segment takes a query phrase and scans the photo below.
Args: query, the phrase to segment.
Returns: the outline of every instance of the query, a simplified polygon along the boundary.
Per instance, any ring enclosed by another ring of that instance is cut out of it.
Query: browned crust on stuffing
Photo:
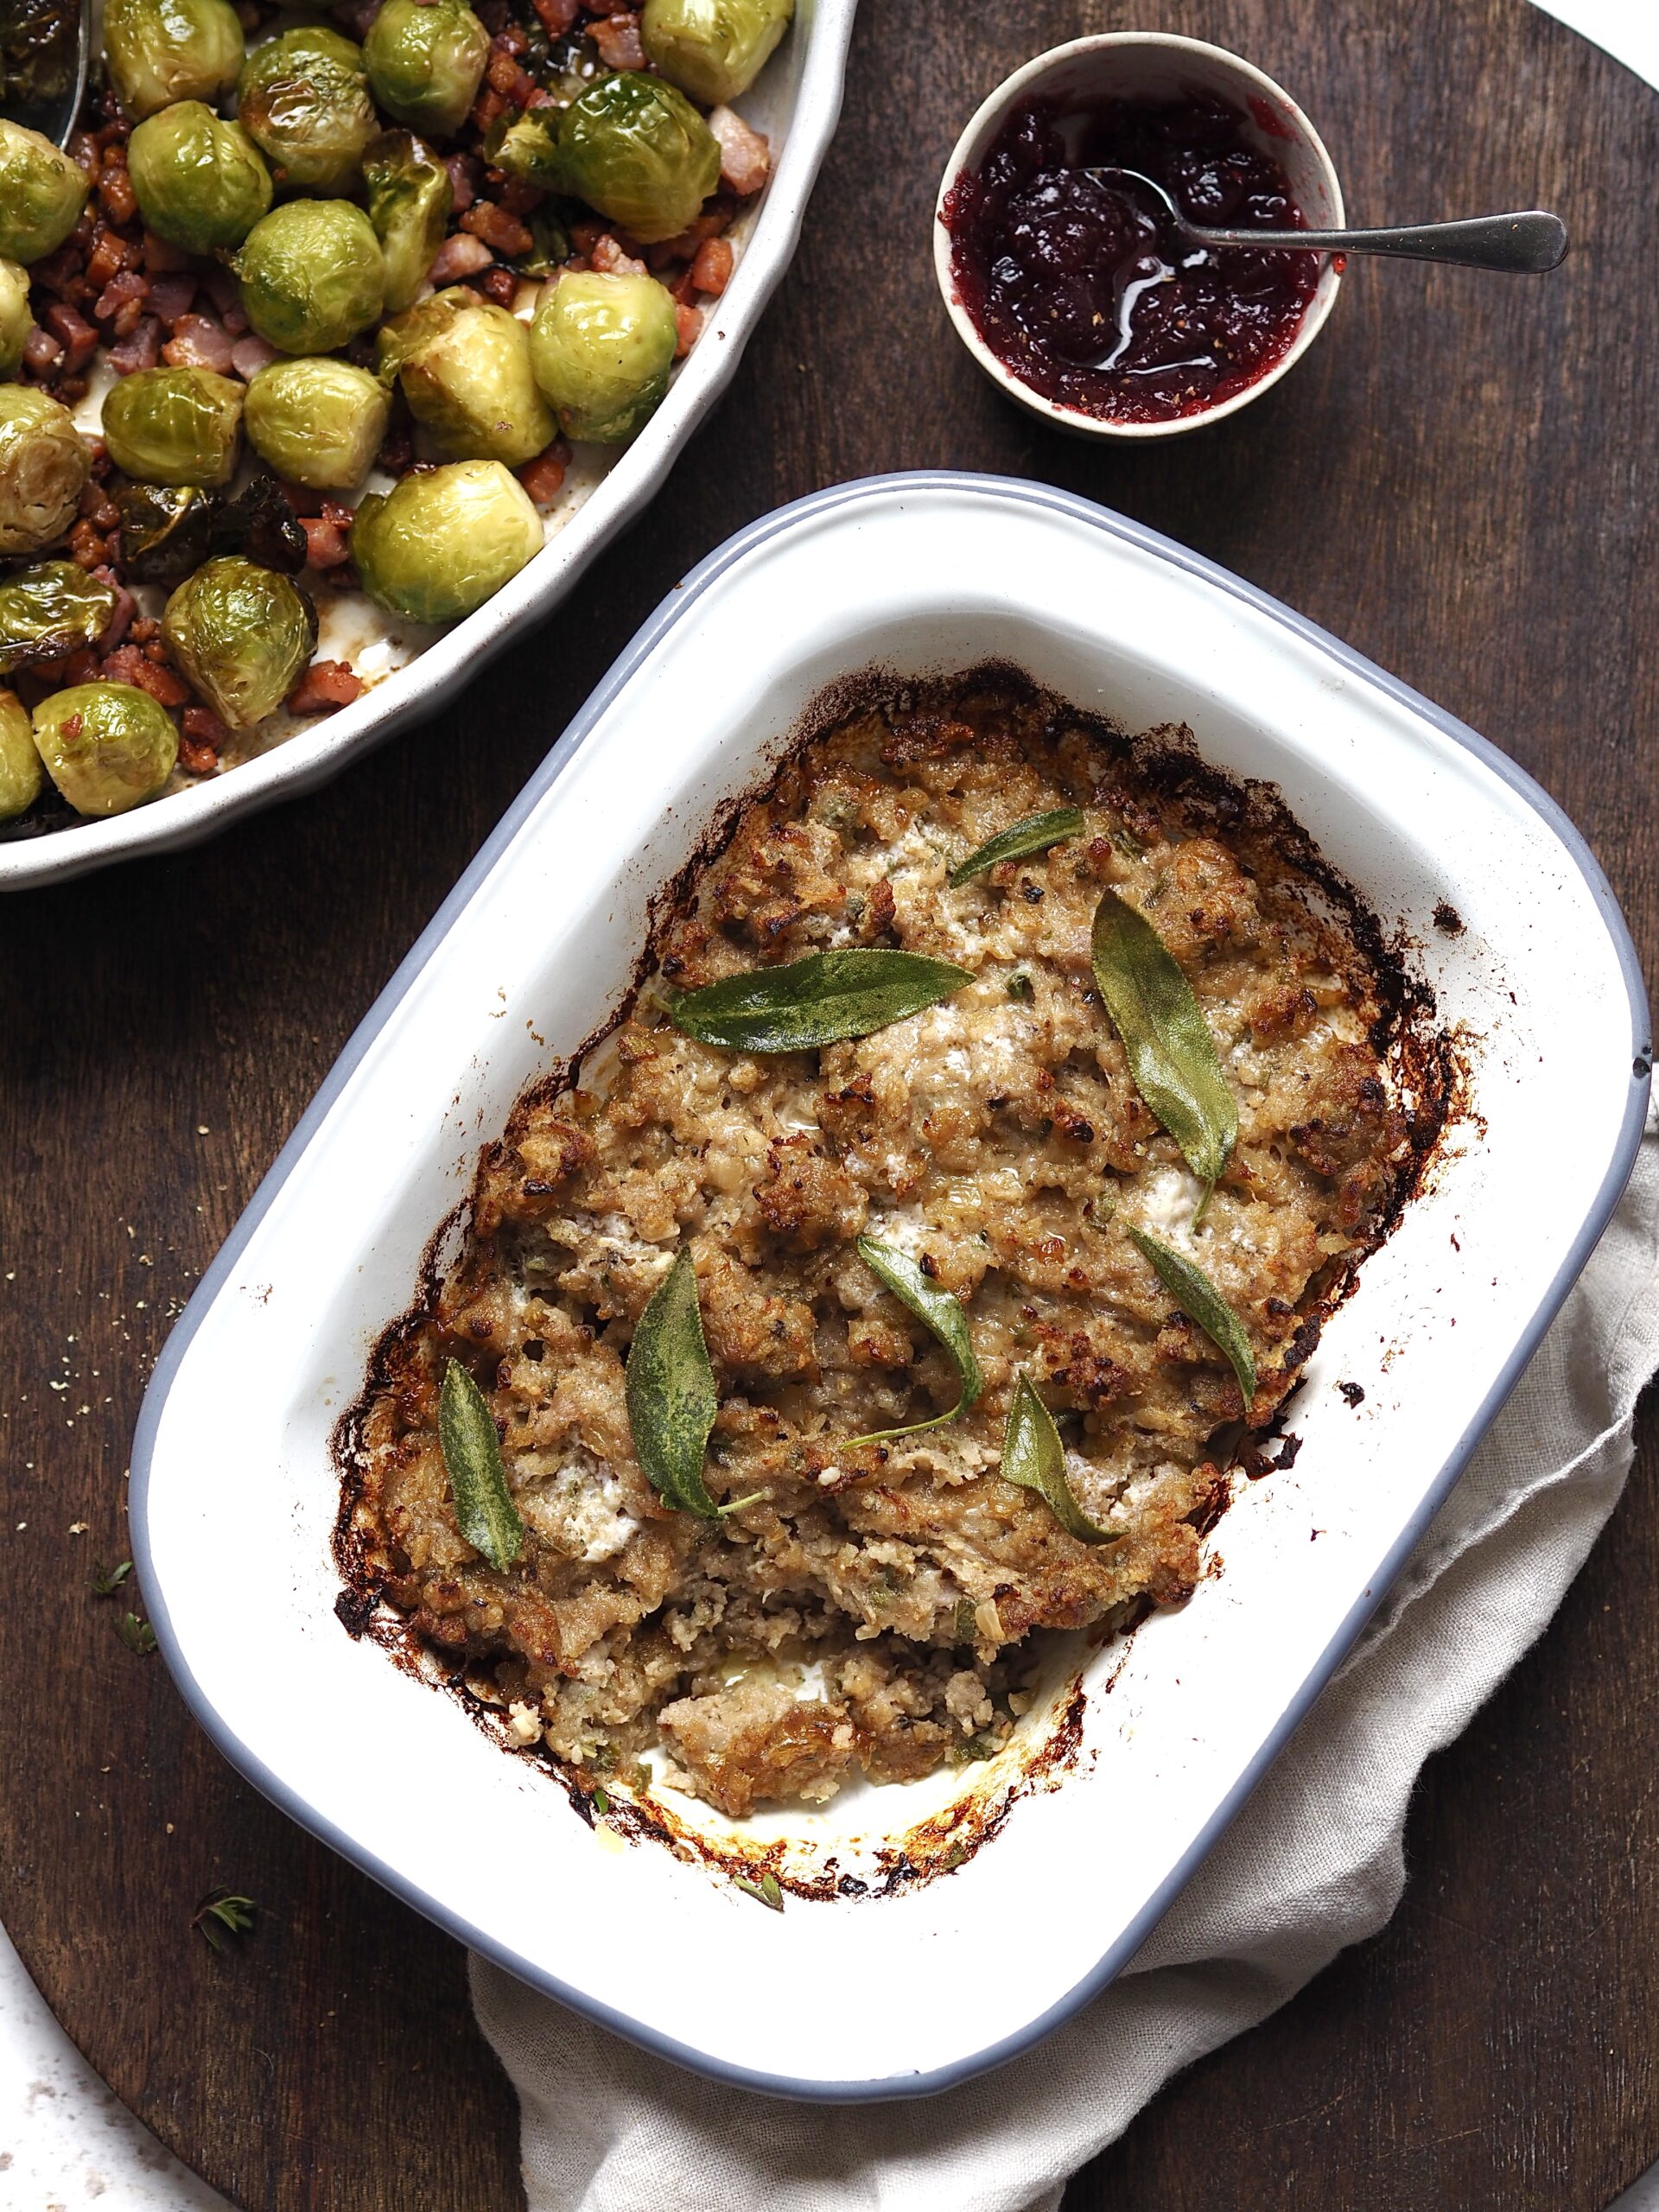
[[[1220,777],[1177,729],[1128,739],[995,665],[932,687],[871,676],[825,697],[761,796],[733,810],[659,905],[645,962],[673,989],[842,943],[886,943],[957,960],[977,976],[952,1002],[875,1037],[772,1063],[712,1053],[666,1023],[659,988],[629,995],[606,1046],[527,1090],[479,1165],[464,1254],[378,1348],[362,1401],[341,1426],[343,1618],[356,1627],[384,1596],[416,1636],[513,1702],[544,1755],[592,1774],[666,1742],[686,1783],[735,1816],[770,1800],[826,1796],[852,1771],[899,1779],[1005,1742],[1027,1696],[1036,1638],[1184,1599],[1198,1577],[1200,1539],[1224,1508],[1241,1440],[1269,1429],[1330,1313],[1414,1188],[1446,1109],[1451,1061],[1431,1008],[1353,890],[1325,866],[1273,791]],[[1218,1351],[1171,1304],[1102,1200],[1156,1226],[1184,1170],[1135,1090],[1087,971],[1087,918],[1107,885],[1143,906],[1194,983],[1243,1100],[1241,1140],[1215,1199],[1202,1256],[1250,1329],[1260,1381],[1248,1408]],[[627,1338],[680,1241],[690,1243],[721,1401],[707,1477],[715,1497],[764,1497],[713,1527],[663,1508],[635,1464],[620,1393]],[[518,1567],[498,1575],[458,1536],[434,1431],[438,1365],[453,1354],[491,1391],[531,1537]],[[968,1419],[925,1436],[848,1450],[843,1439],[940,1411],[956,1395],[944,1355],[849,1253],[860,1230],[910,1239],[927,1271],[966,1302],[989,1387]],[[1024,1367],[1066,1426],[1074,1488],[1121,1541],[1086,1548],[995,1471],[1009,1391]],[[1058,803],[1085,807],[1084,837],[947,894],[946,864],[1008,821]],[[1029,1022],[1001,984],[1014,964],[1034,977]]]

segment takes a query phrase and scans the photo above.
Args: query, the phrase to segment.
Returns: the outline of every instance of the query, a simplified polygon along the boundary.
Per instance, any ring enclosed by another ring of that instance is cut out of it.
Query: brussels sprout
[[[269,160],[277,185],[313,194],[338,194],[351,192],[358,181],[364,148],[380,128],[368,90],[361,49],[342,35],[324,27],[310,27],[287,31],[251,52],[242,69],[238,87],[238,118]]]
[[[382,245],[386,268],[385,311],[396,314],[413,302],[442,243],[454,198],[449,170],[417,137],[407,130],[381,133],[365,148],[363,170],[370,221]]]
[[[633,437],[662,401],[678,340],[674,302],[664,286],[647,275],[565,272],[543,290],[529,340],[533,375],[568,437],[601,442],[620,442]]]
[[[107,626],[118,601],[114,589],[68,560],[40,563],[6,575],[0,582],[0,677],[35,664],[52,662],[93,645]]]
[[[129,171],[143,219],[149,231],[188,252],[202,255],[238,246],[270,206],[273,185],[259,150],[239,124],[221,121],[206,104],[184,100],[159,111],[137,125],[128,143]]]
[[[355,487],[367,474],[384,438],[390,411],[390,397],[379,379],[365,370],[331,358],[305,358],[273,361],[256,374],[248,389],[244,423],[251,445],[280,477],[321,491],[345,491]]]
[[[0,118],[0,256],[28,265],[56,251],[76,226],[89,193],[88,179],[78,165],[41,134]]]
[[[216,486],[228,481],[237,465],[244,388],[238,382],[202,368],[161,367],[133,372],[112,385],[103,404],[102,434],[111,456],[127,475],[139,481],[175,486]]]
[[[499,462],[471,460],[404,477],[387,495],[368,494],[357,509],[351,537],[351,553],[366,593],[391,613],[432,624],[453,620],[473,613],[533,557],[544,542],[541,521],[523,487]]]
[[[140,583],[173,583],[194,569],[207,556],[216,502],[213,493],[196,486],[130,483],[119,487],[113,496],[120,518],[123,569],[129,581]]]
[[[620,73],[596,82],[564,111],[556,148],[564,189],[581,197],[645,244],[664,240],[685,230],[719,182],[720,149],[703,118],[675,86],[639,73]]]
[[[0,259],[0,381],[14,377],[21,363],[24,346],[33,325],[28,276],[22,268],[15,262]]]
[[[308,560],[308,540],[283,487],[268,470],[262,469],[231,499],[219,493],[208,537],[211,552],[243,551],[264,567],[290,575],[298,575]]]
[[[476,97],[490,51],[490,37],[482,22],[463,0],[385,0],[365,40],[363,56],[374,99],[398,123],[444,137],[453,134],[464,121]]]
[[[104,14],[105,54],[111,82],[125,112],[137,123],[176,100],[216,101],[234,86],[245,54],[242,25],[227,0],[106,0]]]
[[[280,350],[293,355],[337,351],[378,320],[384,304],[386,263],[367,216],[353,205],[340,200],[299,200],[278,207],[257,224],[232,264],[242,283],[244,306],[255,332]]]
[[[383,328],[378,341],[382,377],[397,376],[412,415],[427,429],[434,449],[448,461],[493,459],[513,467],[540,452],[554,437],[556,426],[532,375],[527,332],[513,315],[463,287],[454,287],[423,301]]]
[[[485,142],[486,156],[490,163],[512,177],[550,191],[563,190],[563,172],[558,149],[558,130],[563,111],[545,108],[528,110],[515,117],[500,118],[491,127]]]
[[[646,0],[639,28],[645,53],[664,76],[695,99],[710,107],[733,100],[748,89],[780,40],[793,13],[794,0]]]
[[[178,735],[170,716],[146,690],[121,682],[96,682],[70,688],[50,696],[34,712],[34,737],[37,749],[59,792],[79,813],[100,817],[115,816],[158,795],[173,770],[178,752]]]
[[[0,385],[0,556],[32,554],[59,540],[73,521],[91,472],[91,455],[67,408],[45,393],[30,386]]]
[[[545,207],[531,211],[523,219],[533,236],[530,251],[512,257],[512,266],[524,277],[540,279],[552,275],[571,257],[575,247],[563,224]]]
[[[13,692],[0,689],[0,819],[9,820],[25,811],[39,795],[44,779],[41,760],[34,742],[31,717]]]
[[[267,567],[297,575],[308,558],[308,540],[283,492],[270,474],[261,470],[235,497],[197,487],[126,484],[113,494],[120,518],[123,564],[129,582],[171,585],[180,581],[215,552],[245,551]]]
[[[168,601],[162,619],[164,633],[182,672],[230,728],[245,729],[280,705],[310,660],[317,639],[317,616],[308,598],[287,578],[239,556],[213,558],[176,588]]]

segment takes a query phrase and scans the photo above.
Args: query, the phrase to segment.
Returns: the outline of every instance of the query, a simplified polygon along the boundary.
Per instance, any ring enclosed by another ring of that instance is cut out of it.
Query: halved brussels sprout
[[[90,190],[88,180],[78,164],[41,134],[0,118],[0,256],[27,265],[53,253],[76,226]]]
[[[114,384],[103,402],[102,435],[111,458],[126,474],[137,481],[174,486],[219,486],[229,480],[237,465],[245,389],[240,383],[208,370],[186,367],[160,367],[136,372]]]
[[[14,377],[21,363],[24,346],[33,325],[28,276],[19,264],[0,258],[0,381]]]
[[[108,625],[118,601],[114,589],[68,560],[39,563],[6,575],[0,582],[0,677],[32,665],[55,661],[95,644]]]
[[[574,247],[569,233],[558,218],[547,207],[534,208],[523,219],[533,237],[530,251],[512,257],[512,267],[526,278],[543,279],[554,274],[573,254]]]
[[[125,112],[137,123],[176,100],[216,101],[232,87],[244,61],[245,41],[241,24],[228,0],[105,0],[103,32],[105,60],[111,82]]]
[[[35,744],[58,791],[77,812],[99,817],[118,815],[158,795],[176,762],[179,739],[173,721],[148,691],[121,682],[93,682],[54,693],[35,709],[33,723]]]
[[[248,388],[244,421],[250,443],[280,478],[321,491],[346,491],[355,487],[365,477],[384,438],[390,413],[390,397],[379,379],[367,371],[336,359],[311,357],[274,361],[256,374]]]
[[[244,306],[255,332],[279,350],[294,355],[338,351],[378,319],[384,302],[386,269],[384,256],[368,217],[356,206],[337,200],[298,200],[276,207],[256,226],[232,264],[242,283]]]
[[[643,242],[652,243],[675,236],[688,227],[719,181],[720,149],[703,118],[679,91],[667,82],[639,73],[624,72],[597,81],[564,111],[556,147],[563,189],[577,195]]]
[[[359,504],[351,536],[351,553],[365,589],[378,604],[392,613],[427,623],[451,622],[474,612],[534,556],[544,542],[542,524],[526,493],[504,466],[493,461],[470,461],[405,476],[385,495],[371,493]]]
[[[527,333],[514,315],[461,286],[435,293],[383,327],[378,340],[380,375],[397,377],[412,414],[428,432],[434,449],[448,460],[495,460],[513,467],[537,454],[554,438],[556,424],[532,375]]]
[[[34,741],[31,717],[13,692],[0,689],[0,819],[10,820],[27,810],[39,795],[44,779],[42,761]]]
[[[566,271],[544,288],[531,330],[530,353],[536,381],[557,415],[560,429],[570,438],[603,442],[622,442],[636,435],[665,394],[678,338],[674,302],[664,286],[651,276]]]
[[[396,315],[415,300],[443,240],[453,201],[452,183],[447,166],[412,131],[397,130],[378,134],[364,150],[363,167],[369,219],[383,248],[386,269],[385,311]]]
[[[475,100],[490,52],[490,35],[474,12],[461,0],[385,0],[365,40],[363,53],[372,92],[378,104],[399,124],[445,137],[458,130]]]
[[[321,26],[288,30],[253,50],[242,68],[238,87],[238,119],[269,159],[277,185],[314,195],[346,194],[358,183],[364,148],[381,127],[370,97],[361,49],[340,34]]]
[[[263,567],[288,575],[298,575],[308,560],[308,540],[283,489],[268,469],[260,469],[232,497],[219,493],[209,531],[209,552],[242,551]]]
[[[0,385],[0,556],[27,555],[41,550],[63,536],[72,524],[91,472],[91,454],[65,406],[33,386]]]
[[[563,111],[548,107],[527,110],[515,116],[500,118],[490,129],[485,139],[486,156],[490,163],[512,177],[549,191],[563,190],[563,175],[558,149],[558,130]]]
[[[271,204],[272,179],[258,150],[240,124],[221,121],[203,102],[181,101],[152,115],[133,130],[128,146],[128,168],[142,218],[149,230],[186,251],[200,255],[239,246]]]
[[[308,600],[289,579],[238,555],[210,560],[175,590],[163,610],[162,629],[181,671],[230,728],[245,728],[257,722],[283,702],[311,658],[317,639],[317,614]]]
[[[793,14],[794,0],[646,0],[639,28],[645,52],[661,73],[695,99],[710,107],[732,101],[748,89],[780,40]]]

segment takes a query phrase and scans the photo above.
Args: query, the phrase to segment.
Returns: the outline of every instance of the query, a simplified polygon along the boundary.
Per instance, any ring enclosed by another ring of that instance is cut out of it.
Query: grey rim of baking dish
[[[1646,989],[1628,928],[1613,893],[1586,841],[1553,798],[1491,743],[1304,617],[1165,536],[1076,496],[1027,480],[940,470],[906,472],[856,480],[807,496],[744,528],[704,559],[648,620],[504,816],[356,1030],[200,1283],[163,1350],[146,1392],[132,1447],[130,1513],[137,1573],[165,1660],[193,1713],[214,1745],[280,1809],[468,1947],[633,2044],[721,2083],[800,2101],[847,2103],[938,2094],[1027,2052],[1103,1990],[1128,1962],[1219,1840],[1339,1665],[1427,1527],[1532,1355],[1613,1213],[1634,1165],[1644,1125],[1652,1061]],[[1632,1082],[1614,1156],[1570,1251],[1474,1418],[1368,1585],[1233,1788],[1129,1926],[1064,1997],[1018,2031],[955,2063],[927,2072],[833,2082],[766,2073],[712,2059],[572,1987],[491,1938],[357,1842],[301,1799],[226,1726],[184,1662],[153,1575],[148,1514],[151,1452],[164,1402],[195,1329],[346,1083],[506,846],[653,648],[718,578],[752,550],[807,519],[876,497],[965,491],[1058,512],[1206,582],[1316,645],[1348,672],[1410,709],[1476,757],[1541,817],[1583,873],[1615,947],[1628,993],[1632,1027]]]

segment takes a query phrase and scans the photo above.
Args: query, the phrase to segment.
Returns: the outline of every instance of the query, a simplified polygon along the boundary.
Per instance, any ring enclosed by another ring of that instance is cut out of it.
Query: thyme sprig
[[[200,1901],[189,1923],[215,1952],[224,1949],[228,1940],[238,1942],[253,1932],[259,1908],[252,1899],[224,1889],[211,1891]]]

